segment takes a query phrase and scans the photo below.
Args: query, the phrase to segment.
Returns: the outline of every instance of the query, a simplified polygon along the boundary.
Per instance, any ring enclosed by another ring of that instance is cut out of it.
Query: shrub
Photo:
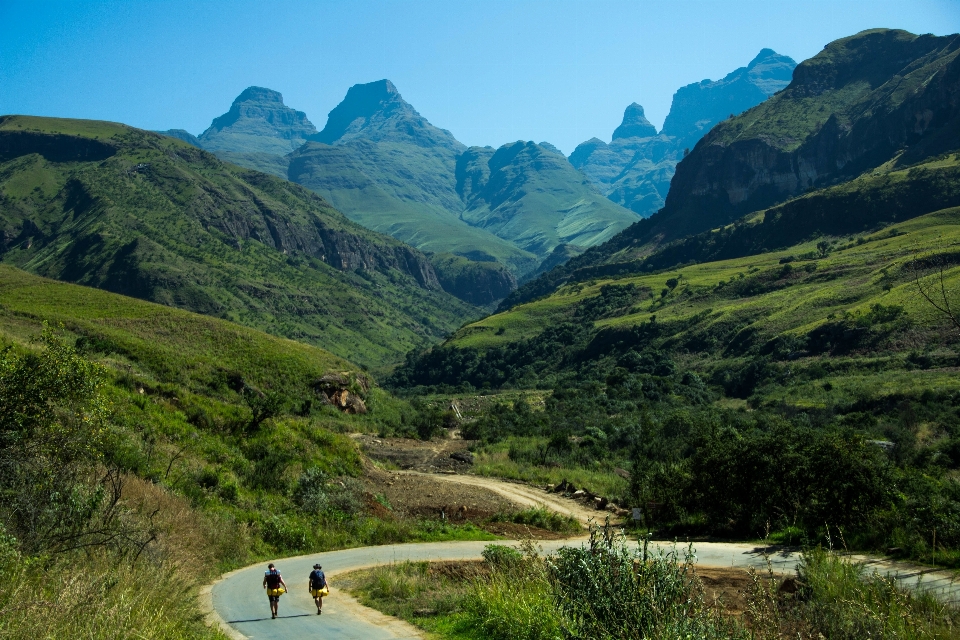
[[[577,637],[648,640],[684,638],[712,639],[746,637],[709,609],[704,600],[702,585],[693,570],[693,550],[689,547],[682,560],[677,551],[650,556],[645,541],[636,554],[628,550],[623,536],[610,529],[593,527],[588,547],[560,549],[556,557],[551,560],[551,578],[556,591],[557,605],[567,618]]]

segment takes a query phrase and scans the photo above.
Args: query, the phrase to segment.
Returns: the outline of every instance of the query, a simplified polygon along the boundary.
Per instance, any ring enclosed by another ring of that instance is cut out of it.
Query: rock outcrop
[[[449,253],[431,255],[430,261],[433,266],[440,284],[444,290],[467,302],[483,307],[504,298],[517,287],[517,280],[503,265],[493,261],[477,261]]]
[[[664,210],[653,227],[645,231],[646,236],[659,235],[666,239],[702,231],[800,194],[809,189],[826,186],[878,166],[900,155],[899,161],[905,163],[960,146],[960,36],[918,36],[898,30],[871,30],[830,43],[820,54],[798,66],[789,87],[761,105],[736,118],[723,122],[698,143],[694,151],[679,165]]]
[[[642,106],[634,102],[626,108],[621,125],[613,132],[612,139],[616,140],[624,138],[644,138],[656,136],[657,134],[656,128],[647,120]]]

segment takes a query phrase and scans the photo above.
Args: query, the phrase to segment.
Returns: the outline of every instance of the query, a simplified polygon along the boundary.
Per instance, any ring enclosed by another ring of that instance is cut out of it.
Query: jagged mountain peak
[[[348,91],[344,99],[329,113],[327,122],[322,131],[310,139],[327,144],[343,143],[355,139],[364,139],[376,142],[382,141],[409,142],[425,147],[442,146],[460,152],[465,148],[450,132],[436,127],[419,114],[414,107],[404,100],[394,84],[388,78],[373,82],[354,85]]]
[[[613,132],[612,140],[624,138],[637,138],[652,137],[657,135],[656,128],[646,119],[643,107],[635,102],[628,106],[625,110],[621,125]]]
[[[255,86],[251,86],[242,91],[232,104],[236,105],[246,102],[271,103],[284,104],[282,94],[279,92],[268,88]]]
[[[302,145],[305,139],[316,134],[316,128],[303,112],[292,109],[284,104],[282,94],[269,88],[250,86],[239,94],[227,112],[213,120],[210,127],[198,137],[203,148],[215,152],[261,152],[285,154]]]

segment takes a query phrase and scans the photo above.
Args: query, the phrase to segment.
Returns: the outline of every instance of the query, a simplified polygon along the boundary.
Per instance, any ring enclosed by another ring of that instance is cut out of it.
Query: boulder
[[[450,458],[454,460],[469,464],[473,464],[474,458],[473,454],[468,451],[461,451],[450,454]]]

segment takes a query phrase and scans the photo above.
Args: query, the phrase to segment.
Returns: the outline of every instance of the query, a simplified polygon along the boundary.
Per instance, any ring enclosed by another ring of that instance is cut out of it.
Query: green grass
[[[706,318],[677,335],[676,339],[730,322],[738,322],[742,328],[768,337],[806,333],[834,318],[867,314],[872,305],[902,306],[907,318],[918,327],[935,326],[939,321],[932,309],[919,299],[907,264],[919,253],[952,251],[960,242],[960,209],[949,209],[895,225],[896,236],[891,236],[889,228],[857,238],[834,238],[836,249],[827,256],[791,261],[791,271],[778,289],[754,295],[727,294],[739,280],[784,269],[779,260],[817,252],[816,242],[811,241],[779,251],[730,260],[688,266],[654,275],[601,279],[564,286],[547,298],[518,306],[461,328],[443,347],[489,349],[536,336],[547,326],[570,318],[578,302],[597,295],[604,284],[631,284],[652,290],[654,296],[641,301],[624,315],[592,322],[597,330],[610,327],[623,328],[649,323],[654,316],[660,325],[679,324],[701,317]],[[893,379],[870,381],[874,376],[889,376],[889,372],[873,374],[865,371],[861,380],[841,383],[884,387],[894,384]],[[659,297],[668,279],[680,276],[680,285],[663,298]],[[929,372],[927,380],[953,386],[950,376]],[[948,287],[960,283],[960,269],[948,270]],[[722,361],[724,357],[708,348],[709,360]]]
[[[473,471],[478,475],[519,480],[535,485],[558,484],[565,480],[592,493],[610,498],[619,498],[627,493],[628,481],[614,473],[614,463],[610,460],[594,468],[545,466],[511,460],[509,453],[512,447],[533,447],[546,444],[547,438],[526,438],[512,437],[502,442],[484,445],[477,449]],[[598,512],[598,516],[602,516],[603,512]]]
[[[542,507],[534,507],[512,513],[505,513],[495,514],[491,521],[498,522],[508,522],[536,527],[542,529],[559,533],[571,533],[581,531],[582,527],[578,520],[570,515],[565,516],[561,514]]]

